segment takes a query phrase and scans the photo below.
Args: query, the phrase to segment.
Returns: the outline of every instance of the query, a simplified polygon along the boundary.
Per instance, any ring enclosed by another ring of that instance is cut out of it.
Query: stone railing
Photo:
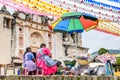
[[[1,74],[0,79],[1,80],[120,80],[120,77],[106,76],[55,76],[57,75],[53,76],[19,76],[15,75],[7,76],[2,76]]]

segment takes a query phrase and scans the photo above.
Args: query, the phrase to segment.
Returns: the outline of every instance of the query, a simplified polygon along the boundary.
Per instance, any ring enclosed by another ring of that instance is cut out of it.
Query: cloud
[[[120,37],[109,34],[103,33],[104,32],[100,32],[93,30],[91,31],[90,31],[82,33],[82,41],[83,45],[82,43],[83,47],[85,47],[89,48],[89,53],[91,53],[98,50],[102,47],[106,48],[107,49],[119,49],[120,47],[120,43],[119,45],[120,41]]]

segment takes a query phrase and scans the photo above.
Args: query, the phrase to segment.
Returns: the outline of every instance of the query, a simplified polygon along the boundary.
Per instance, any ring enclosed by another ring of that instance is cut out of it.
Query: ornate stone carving
[[[21,50],[23,49],[19,50],[18,57],[21,59],[23,59],[23,50]]]
[[[67,33],[63,33],[63,41],[68,42],[69,40],[69,35]]]
[[[31,21],[32,20],[32,16],[34,16],[30,14],[26,14],[26,20]]]
[[[18,17],[18,13],[20,12],[16,11],[13,13],[13,17],[16,18]]]
[[[42,25],[48,26],[46,25],[48,25],[48,21],[53,21],[54,19],[53,17],[52,19],[46,16],[41,16],[42,21]]]
[[[9,11],[6,9],[5,5],[3,5],[3,7],[1,9],[2,12],[6,14],[10,15]]]
[[[67,56],[73,54],[80,55],[81,52],[81,54],[84,53],[84,54],[87,53],[88,49],[86,48],[81,47],[82,45],[81,34],[76,33],[70,34],[64,33],[63,36],[63,43],[65,50],[65,56]],[[82,51],[83,51],[84,52],[82,52]]]
[[[40,44],[44,42],[44,40],[40,33],[36,32],[33,32],[30,36],[30,44],[32,47],[33,49],[34,47],[34,50],[38,49],[40,45]]]

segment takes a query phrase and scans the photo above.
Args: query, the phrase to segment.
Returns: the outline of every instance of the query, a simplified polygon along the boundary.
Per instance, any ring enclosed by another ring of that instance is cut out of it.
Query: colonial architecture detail
[[[82,45],[81,34],[70,34],[72,35],[58,33],[54,33],[48,29],[50,28],[47,27],[49,23],[50,20],[50,22],[54,20],[54,18],[50,18],[46,16],[35,15],[31,14],[27,14],[22,12],[17,12],[19,11],[14,12],[14,14],[10,14],[7,10],[5,6],[3,6],[0,12],[0,22],[1,26],[0,27],[0,37],[1,35],[0,42],[1,46],[0,47],[0,53],[1,53],[3,57],[1,58],[0,59],[0,63],[3,63],[2,61],[4,60],[4,64],[5,63],[18,62],[22,63],[23,54],[24,54],[26,47],[31,47],[33,52],[36,52],[39,48],[41,43],[46,43],[47,47],[50,49],[54,59],[60,59],[66,57],[64,56],[69,56],[73,54],[80,55],[80,53],[84,53],[83,54],[87,53],[88,49],[89,48],[83,48]],[[76,51],[78,52],[75,52]]]

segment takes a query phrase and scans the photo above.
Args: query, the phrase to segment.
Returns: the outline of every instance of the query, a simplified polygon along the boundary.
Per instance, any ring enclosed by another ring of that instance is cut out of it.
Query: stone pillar
[[[81,33],[78,33],[77,36],[77,42],[78,46],[82,47],[82,40]]]

